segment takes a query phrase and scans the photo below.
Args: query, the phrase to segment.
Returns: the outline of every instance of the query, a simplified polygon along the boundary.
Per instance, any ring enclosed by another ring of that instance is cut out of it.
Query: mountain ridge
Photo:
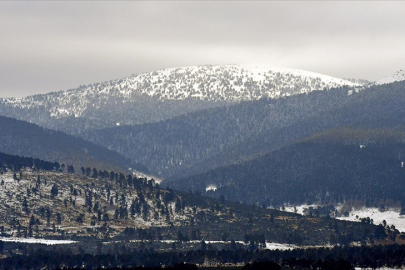
[[[356,94],[348,95],[349,88],[333,89],[326,92],[322,91],[315,91],[307,94],[297,95],[279,99],[263,99],[256,101],[247,101],[225,107],[199,111],[179,116],[161,122],[134,126],[124,126],[108,128],[98,131],[89,131],[82,134],[83,138],[102,145],[119,152],[129,158],[145,165],[156,174],[167,177],[173,175],[172,169],[177,166],[178,168],[192,165],[188,162],[202,161],[232,145],[237,145],[250,137],[266,131],[282,128],[292,124],[299,119],[306,119],[319,113],[323,113],[335,107],[339,108],[356,97]],[[132,154],[139,153],[137,157]]]
[[[92,84],[69,90],[36,95],[20,98],[0,98],[0,114],[11,117],[35,123],[46,127],[60,130],[70,133],[77,133],[73,127],[78,124],[83,129],[94,129],[126,124],[132,125],[159,121],[185,113],[247,100],[257,100],[261,98],[275,98],[344,86],[357,87],[362,87],[361,84],[317,73],[295,69],[265,65],[247,64],[249,65],[198,66],[166,69],[135,75],[121,79]],[[66,122],[73,126],[68,128]]]

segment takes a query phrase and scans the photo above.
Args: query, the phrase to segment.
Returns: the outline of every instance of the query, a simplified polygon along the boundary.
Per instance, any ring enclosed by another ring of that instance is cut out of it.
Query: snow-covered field
[[[299,246],[287,244],[270,242],[266,242],[266,249],[273,250],[279,249],[280,250],[286,250],[300,248]],[[228,241],[204,241],[208,244],[229,244],[232,242]],[[246,245],[246,243],[242,241],[235,241],[235,243],[239,244]],[[202,241],[198,241],[196,242],[200,242]]]
[[[358,209],[353,209],[346,218],[345,216],[335,217],[340,220],[345,220],[350,221],[361,222],[361,218],[366,218],[368,217],[373,220],[373,224],[382,224],[385,219],[387,225],[391,226],[392,225],[401,232],[405,232],[405,216],[400,215],[400,209],[389,209],[385,211],[381,211],[377,208],[366,208],[365,207]],[[317,205],[299,205],[297,206],[285,206],[282,210],[299,214],[304,215],[305,209],[309,209],[311,207],[315,209],[319,206]],[[338,205],[334,207],[339,211],[342,205]]]
[[[54,245],[67,244],[71,244],[76,243],[76,241],[66,240],[53,240],[45,239],[27,238],[0,238],[0,241],[7,242],[25,243],[32,244],[37,244]]]
[[[299,246],[287,244],[275,243],[267,243],[266,241],[266,249],[271,250],[286,250],[300,248]]]
[[[373,224],[381,224],[385,220],[388,226],[394,225],[396,229],[397,229],[401,232],[405,232],[405,217],[401,215],[398,210],[388,210],[380,212],[378,208],[364,208],[360,209],[351,211],[348,217],[338,217],[337,219],[343,220],[354,221],[361,221],[361,218],[368,218],[373,219]]]
[[[307,248],[307,246],[304,247],[295,245],[279,243],[270,242],[266,242],[266,248],[264,249],[273,250],[285,250],[301,248]],[[230,241],[221,241],[205,240],[206,245],[207,244],[229,244],[232,242]],[[159,242],[169,244],[178,242],[178,240],[162,240]],[[188,243],[197,244],[201,243],[201,240],[192,240],[187,242]],[[235,243],[243,245],[249,245],[242,241],[235,241]],[[142,240],[132,240],[129,242],[142,242]]]

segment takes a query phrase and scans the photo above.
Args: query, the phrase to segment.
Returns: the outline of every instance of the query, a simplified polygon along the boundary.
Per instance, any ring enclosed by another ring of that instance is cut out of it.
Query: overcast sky
[[[31,2],[0,2],[0,97],[20,96],[74,88],[80,85],[120,78],[135,74],[172,67],[208,64],[225,64],[258,62],[303,69],[335,76],[376,80],[405,68],[405,2],[319,2],[240,2],[225,1],[221,2],[175,2],[171,1],[155,2]]]

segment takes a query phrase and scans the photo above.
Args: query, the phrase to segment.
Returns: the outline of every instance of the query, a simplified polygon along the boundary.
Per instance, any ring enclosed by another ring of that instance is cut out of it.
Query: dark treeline
[[[82,254],[74,254],[62,250],[46,251],[42,249],[34,251],[28,255],[14,255],[0,260],[0,269],[36,269],[43,268],[54,269],[62,266],[71,269],[77,268],[96,269],[104,267],[109,268],[117,267],[121,269],[137,267],[152,267],[173,266],[188,269],[196,269],[192,264],[211,266],[240,265],[252,263],[254,265],[248,265],[243,269],[353,269],[353,266],[374,269],[382,267],[400,268],[405,265],[405,246],[399,245],[389,245],[387,246],[368,246],[300,249],[283,251],[257,250],[253,251],[243,250],[200,250],[184,252],[156,252],[152,250],[131,250],[124,253],[100,255]],[[265,265],[268,268],[260,268]]]
[[[0,165],[4,168],[6,167],[11,169],[14,171],[18,171],[23,167],[39,169],[44,170],[57,170],[60,168],[60,164],[57,162],[50,162],[38,159],[39,158],[26,157],[22,157],[14,155],[10,155],[3,153],[0,152]]]

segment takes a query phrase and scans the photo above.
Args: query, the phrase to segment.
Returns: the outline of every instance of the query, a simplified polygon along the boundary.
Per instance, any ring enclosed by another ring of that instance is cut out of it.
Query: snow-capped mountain
[[[191,111],[221,105],[225,103],[247,100],[255,100],[265,97],[275,98],[313,91],[339,87],[344,85],[352,87],[359,86],[357,83],[320,74],[296,69],[262,65],[250,64],[246,65],[208,66],[201,66],[166,69],[132,76],[127,78],[88,85],[69,90],[18,98],[0,99],[0,114],[18,118],[55,128],[48,124],[52,120],[66,118],[83,118],[98,121],[97,125],[102,127],[118,124],[137,124],[157,121]],[[191,105],[183,106],[179,101],[195,102]],[[145,109],[146,104],[153,108]],[[136,106],[136,113],[131,113]],[[86,124],[92,126],[97,124],[92,123]]]
[[[377,81],[375,84],[378,85],[387,84],[400,81],[404,81],[405,79],[405,70],[400,70],[394,73],[394,74],[390,76]]]

